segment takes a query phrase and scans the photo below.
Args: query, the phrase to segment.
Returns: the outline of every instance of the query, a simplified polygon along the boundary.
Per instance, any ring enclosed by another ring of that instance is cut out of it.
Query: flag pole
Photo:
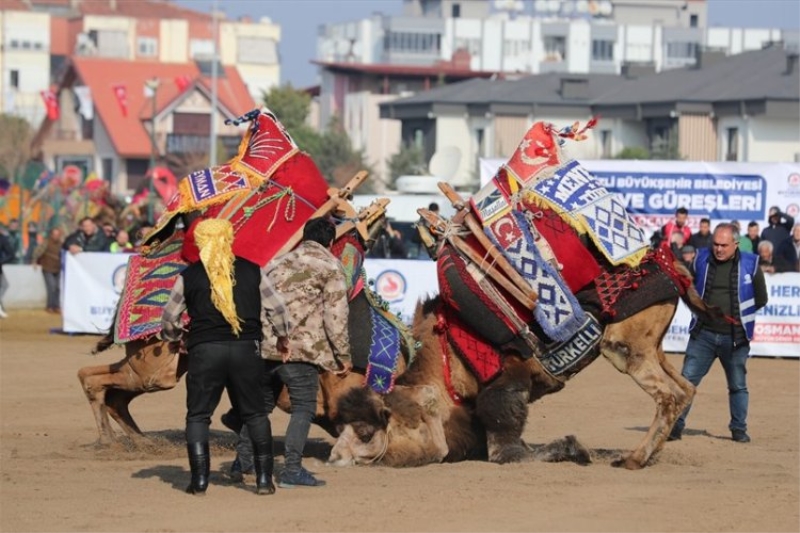
[[[217,81],[218,75],[218,18],[217,14],[218,4],[217,0],[214,0],[212,8],[213,46],[213,55],[211,69],[211,108],[210,113],[209,166],[214,167],[217,163],[217,123],[216,116],[218,104],[218,85]]]

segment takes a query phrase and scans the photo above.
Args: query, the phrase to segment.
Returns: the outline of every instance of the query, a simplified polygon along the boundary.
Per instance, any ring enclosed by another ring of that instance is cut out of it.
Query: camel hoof
[[[618,468],[624,468],[628,470],[638,470],[643,468],[643,465],[639,462],[633,459],[632,456],[628,455],[620,458],[612,462],[611,465]]]
[[[492,454],[490,461],[500,464],[521,462],[530,458],[531,454],[527,449],[527,448],[521,445],[516,444],[503,447],[503,448]]]

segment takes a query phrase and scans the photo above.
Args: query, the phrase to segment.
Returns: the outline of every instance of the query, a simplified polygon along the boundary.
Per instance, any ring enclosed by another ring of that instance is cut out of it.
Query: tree
[[[415,143],[409,143],[402,146],[400,151],[390,157],[387,162],[389,174],[389,182],[392,186],[400,176],[407,175],[424,175],[426,171],[425,158],[425,154],[423,148]]]
[[[646,160],[651,159],[650,151],[646,148],[637,146],[632,146],[630,147],[626,147],[622,150],[614,157],[615,159],[634,160]]]
[[[370,170],[361,151],[354,150],[351,141],[338,120],[335,116],[321,134],[306,123],[310,110],[311,97],[307,93],[294,89],[289,83],[280,87],[274,87],[264,94],[264,103],[278,118],[298,146],[310,155],[328,182],[336,186],[344,185],[359,170]],[[370,188],[369,181],[359,189],[363,193]]]
[[[31,152],[31,143],[33,135],[33,131],[29,123],[22,118],[6,114],[0,114],[0,174],[12,182],[22,179],[22,173],[30,158]]]

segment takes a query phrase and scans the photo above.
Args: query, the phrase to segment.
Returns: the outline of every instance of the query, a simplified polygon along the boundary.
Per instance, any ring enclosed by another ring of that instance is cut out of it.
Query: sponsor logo
[[[401,301],[405,296],[407,288],[407,284],[406,280],[402,274],[395,270],[387,270],[380,273],[377,277],[375,283],[376,290],[383,299],[390,303]]]
[[[788,204],[785,210],[786,214],[796,219],[797,219],[800,214],[800,207],[797,203]]]
[[[116,293],[119,294],[121,293],[124,287],[127,269],[127,264],[117,266],[112,275],[112,285]]]
[[[800,174],[798,173],[793,173],[788,176],[787,181],[788,185],[792,188],[800,188]]]

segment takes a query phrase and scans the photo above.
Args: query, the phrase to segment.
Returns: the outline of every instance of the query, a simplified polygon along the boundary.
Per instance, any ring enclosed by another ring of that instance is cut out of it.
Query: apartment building
[[[590,75],[597,74],[616,74],[639,68],[657,72],[693,66],[701,52],[711,50],[730,55],[760,49],[769,43],[781,42],[786,48],[797,51],[800,32],[768,28],[727,28],[707,27],[707,0],[535,0],[531,3],[512,0],[404,0],[404,12],[398,16],[385,16],[378,13],[359,21],[321,26],[319,31],[317,63],[320,68],[320,118],[323,126],[334,115],[353,116],[345,102],[363,102],[378,94],[382,103],[419,89],[407,83],[392,83],[393,78],[387,74],[388,82],[371,86],[355,83],[353,73],[368,70],[390,73],[402,68],[432,69],[457,62],[480,76],[493,73],[498,78],[550,73]],[[363,119],[345,124],[351,138],[367,140],[362,149],[387,156],[394,152],[376,148],[370,144],[388,145],[386,140],[373,132],[392,131],[396,124],[364,120],[377,115],[367,108],[354,112]],[[379,169],[384,161],[372,160]]]
[[[568,143],[565,148],[570,156],[581,159],[606,159],[616,156],[625,147],[644,147],[658,158],[697,161],[793,162],[800,161],[800,72],[797,54],[776,45],[760,50],[729,56],[719,53],[701,53],[694,66],[649,73],[633,70],[622,75],[552,73],[533,75],[516,80],[470,80],[381,104],[381,118],[399,121],[403,142],[420,142],[429,157],[445,147],[456,147],[463,155],[454,185],[469,189],[476,186],[479,158],[509,158],[530,125],[537,121],[546,121],[561,127],[599,115],[599,123],[586,141]]]
[[[178,64],[196,61],[210,61],[214,56],[214,38],[218,44],[217,54],[221,65],[237,67],[254,101],[260,101],[262,93],[280,82],[278,51],[281,28],[266,18],[257,21],[246,18],[228,21],[222,13],[210,14],[187,9],[165,0],[0,0],[0,94],[2,111],[26,118],[33,124],[38,124],[45,115],[45,107],[40,93],[59,81],[71,57],[98,57],[123,61],[140,61],[167,64]]]

